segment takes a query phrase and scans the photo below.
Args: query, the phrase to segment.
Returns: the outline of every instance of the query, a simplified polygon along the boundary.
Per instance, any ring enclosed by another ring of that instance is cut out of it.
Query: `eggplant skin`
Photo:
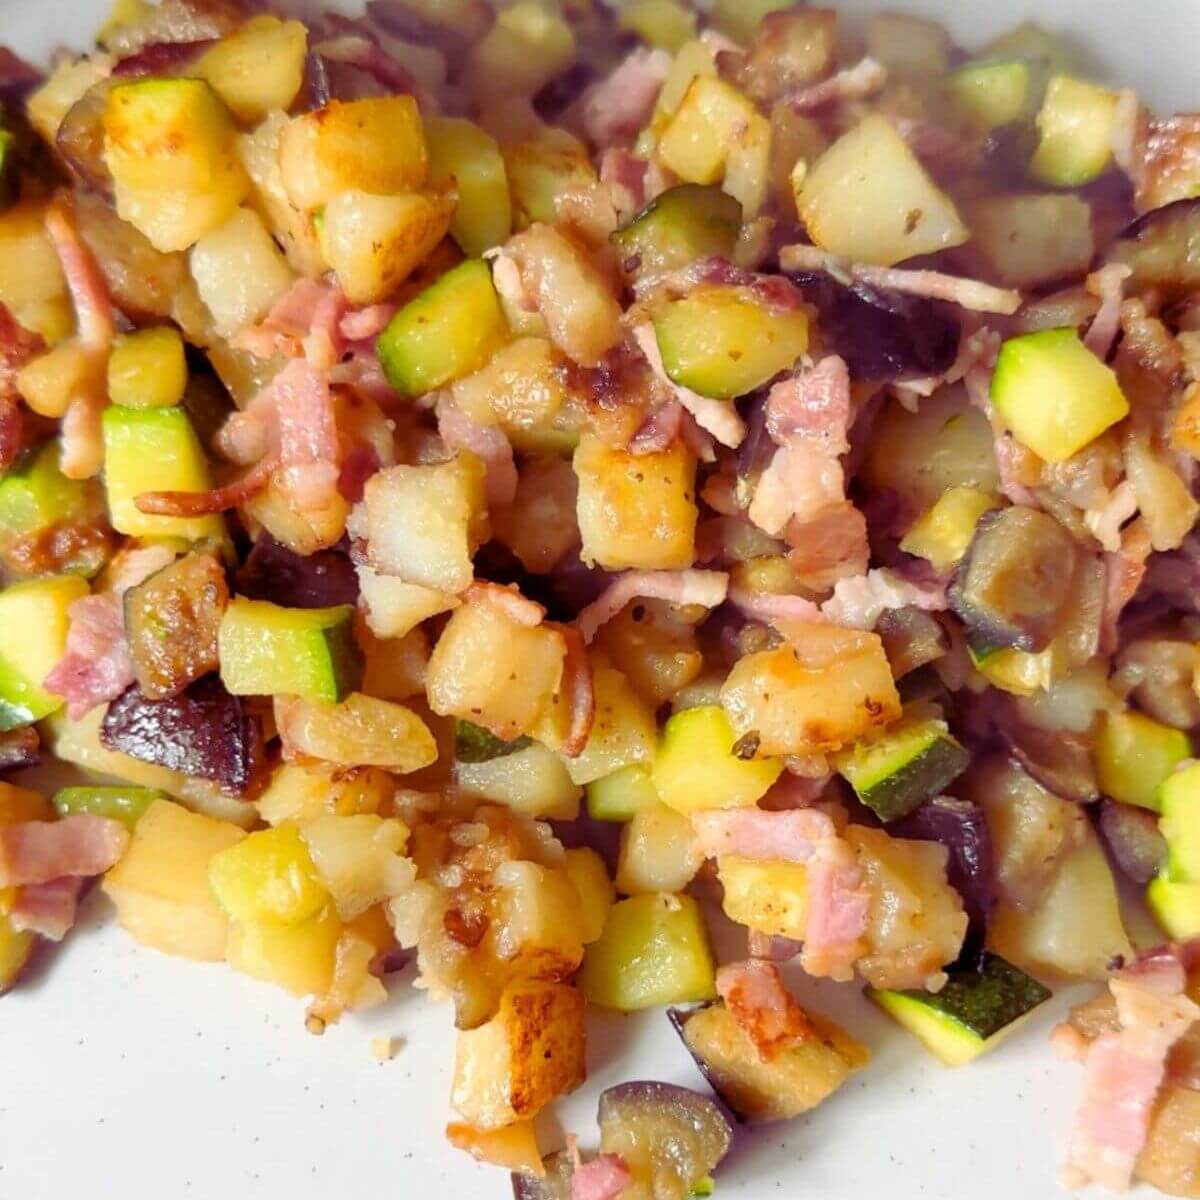
[[[1200,196],[1177,200],[1144,213],[1121,231],[1104,255],[1103,263],[1123,263],[1133,270],[1131,284],[1137,287],[1158,287],[1172,294],[1190,292],[1200,287]]]
[[[702,1076],[722,1102],[739,1125],[747,1123],[749,1118],[735,1106],[722,1093],[718,1080],[707,1061],[693,1050],[687,1039],[685,1030],[688,1020],[697,1013],[711,1006],[712,1001],[689,1009],[683,1009],[672,1007],[665,1010],[668,1020]]]
[[[1033,653],[1041,652],[1065,626],[1075,577],[1083,553],[1069,533],[1050,515],[1030,508],[1017,506],[989,511],[980,518],[968,550],[957,568],[947,595],[952,609],[962,620],[970,633],[992,645],[1011,647]]]
[[[359,596],[357,576],[350,557],[336,549],[324,550],[307,556],[299,555],[264,534],[255,543],[237,575],[236,586],[237,593],[250,599],[264,600],[290,608],[322,608],[357,603]]]
[[[242,795],[248,790],[261,743],[261,726],[258,718],[248,714],[241,698],[230,695],[215,675],[207,675],[170,700],[149,700],[135,683],[110,704],[101,724],[100,742],[109,749],[194,777],[210,780],[231,795]]]

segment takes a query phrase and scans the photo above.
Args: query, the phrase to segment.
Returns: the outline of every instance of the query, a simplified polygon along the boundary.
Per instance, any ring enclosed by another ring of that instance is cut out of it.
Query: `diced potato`
[[[879,636],[830,625],[810,625],[789,644],[747,655],[735,665],[720,692],[723,706],[739,739],[756,734],[759,755],[818,754],[838,750],[901,716],[900,700]]]
[[[693,82],[698,76],[717,77],[717,71],[714,50],[707,41],[698,38],[685,42],[677,51],[668,75],[661,88],[648,126],[643,130],[634,147],[636,155],[647,158],[652,155],[659,136],[679,107]]]
[[[506,145],[503,150],[503,160],[511,198],[512,222],[517,229],[524,229],[536,223],[554,223],[558,217],[558,202],[561,197],[596,184],[597,175],[584,148],[577,144],[539,139],[516,142]]]
[[[690,818],[659,802],[640,812],[623,828],[615,883],[618,891],[626,896],[662,892],[680,892],[691,882],[704,860],[696,846]]]
[[[752,41],[764,17],[773,12],[790,9],[795,0],[717,0],[713,7],[713,19],[718,28],[734,40],[746,45]]]
[[[557,10],[530,0],[520,1],[500,11],[493,26],[473,48],[464,67],[462,76],[481,108],[514,95],[533,96],[547,83],[570,66],[575,59],[575,39],[571,28]]]
[[[856,851],[871,899],[864,939],[865,952],[855,965],[871,986],[882,988],[936,988],[942,980],[941,968],[957,960],[969,923],[959,895],[946,880],[948,850],[939,843],[895,838],[880,830],[850,825],[844,835]]]
[[[361,689],[365,694],[388,700],[404,700],[423,693],[430,648],[428,636],[424,630],[415,628],[398,637],[378,638],[367,629],[359,627],[354,631],[364,658],[364,671]]]
[[[616,903],[611,909],[601,938],[587,947],[578,983],[586,998],[596,1004],[625,1011],[633,1011],[675,1003],[698,1002],[715,998],[714,968],[706,929],[698,905],[690,896],[665,893],[633,897]]]
[[[328,767],[281,763],[272,773],[269,783],[254,803],[261,818],[271,826],[292,822],[302,827],[324,815],[348,816],[376,812],[393,796],[394,784],[381,769],[367,767],[344,770]]]
[[[789,95],[831,74],[836,68],[838,22],[836,12],[830,8],[803,8],[796,6],[769,17],[758,30],[741,73],[741,83],[750,98],[761,104],[770,104],[778,99],[786,102]]]
[[[55,810],[49,799],[41,793],[6,782],[0,782],[0,826],[31,821],[50,821],[55,819]]]
[[[49,145],[54,146],[58,129],[67,112],[89,89],[108,75],[114,60],[101,54],[93,57],[67,58],[52,71],[42,85],[30,94],[25,103],[25,110],[34,129]]]
[[[979,519],[985,513],[999,506],[1000,501],[996,494],[969,487],[955,487],[943,494],[933,506],[919,517],[902,540],[901,549],[907,553],[925,558],[939,571],[950,571],[965,554]]]
[[[316,818],[304,826],[301,835],[311,857],[311,866],[323,887],[327,889],[342,920],[350,921],[406,889],[415,880],[416,868],[403,854],[408,838],[408,829],[402,821],[372,814],[330,815]]]
[[[652,768],[653,785],[665,804],[682,813],[705,809],[752,806],[772,785],[783,769],[782,761],[768,759],[756,760],[756,744],[737,746],[737,736],[722,708],[716,705],[698,705],[672,715],[664,728],[662,742]]]
[[[388,574],[432,590],[453,594],[463,591],[474,578],[472,555],[479,541],[481,519],[486,512],[482,464],[473,455],[461,454],[447,464],[392,467],[371,477],[365,486],[364,497],[368,551],[372,565]]]
[[[911,76],[920,80],[945,73],[949,67],[951,45],[949,36],[944,26],[937,22],[902,13],[883,12],[873,15],[867,26],[867,53],[888,68],[889,73]]]
[[[353,189],[384,196],[423,187],[427,176],[427,154],[422,123],[415,98],[408,94],[347,101],[333,100],[319,110],[293,118],[281,137],[280,166],[284,186],[293,203],[306,211],[319,208],[341,192]]]
[[[758,861],[734,856],[722,856],[718,862],[718,875],[724,890],[722,904],[725,914],[732,920],[752,930],[770,936],[781,936],[801,941],[805,938],[807,911],[807,873],[803,863]]]
[[[577,514],[582,540],[581,558],[608,569],[677,569],[692,565],[697,514],[694,492],[695,460],[681,442],[662,452],[639,455],[608,446],[595,437],[584,435],[574,455],[574,466],[579,482]]]
[[[568,773],[576,784],[588,784],[632,764],[647,763],[652,759],[657,739],[657,731],[653,709],[636,693],[622,673],[601,662],[593,663],[593,689],[595,700],[595,716],[587,743],[580,755],[565,760]],[[534,732],[545,740],[548,732],[540,727]]]
[[[429,254],[448,232],[456,204],[450,195],[434,193],[410,193],[383,197],[352,190],[337,195],[325,205],[320,237],[323,253],[350,302],[367,305],[391,295]]]
[[[277,475],[271,479],[268,486],[248,499],[241,509],[253,527],[258,526],[277,541],[298,554],[307,555],[334,545],[345,535],[351,506],[339,492],[332,494],[321,508],[297,508],[291,489],[285,488]],[[275,371],[267,371],[268,379],[273,378]]]
[[[236,211],[248,188],[247,179],[239,163],[231,158],[208,190],[200,191],[138,188],[118,180],[114,183],[117,214],[136,228],[161,252],[185,251],[208,232],[223,224]]]
[[[564,869],[568,878],[575,887],[580,899],[580,910],[582,915],[581,940],[585,946],[599,939],[603,931],[609,910],[614,902],[615,897],[613,884],[604,861],[596,851],[587,847],[567,849]]]
[[[213,317],[217,333],[228,338],[245,326],[259,322],[290,287],[294,279],[293,273],[258,215],[249,208],[239,208],[225,223],[202,236],[190,250],[189,265],[201,298]]]
[[[455,764],[455,779],[459,788],[466,793],[499,803],[536,819],[573,820],[578,816],[582,789],[572,781],[561,759],[544,745],[535,742],[523,749],[482,762]]]
[[[976,203],[969,213],[974,248],[982,255],[991,273],[1000,283],[1014,287],[1025,287],[1084,274],[1095,253],[1090,206],[1077,196],[1029,193],[991,197]]]
[[[31,957],[37,941],[37,936],[30,930],[15,930],[7,916],[0,916],[0,996],[17,983],[25,966]]]
[[[454,382],[450,388],[455,402],[474,419],[484,424],[499,424],[506,429],[532,429],[551,422],[567,399],[562,362],[546,338],[523,337],[499,348],[481,369]]]
[[[696,640],[695,623],[686,619],[677,608],[659,600],[645,600],[628,605],[602,628],[596,641],[643,696],[656,706],[667,701],[698,677],[703,668],[703,657]]]
[[[251,192],[247,201],[260,211],[273,235],[280,243],[291,267],[299,273],[311,277],[320,276],[327,268],[317,235],[316,224],[311,214],[292,203],[283,184],[280,156],[283,135],[290,120],[283,112],[273,111],[254,130],[238,135],[236,152],[250,180]]]
[[[583,957],[581,897],[565,871],[525,861],[512,861],[499,866],[492,877],[495,885],[493,944],[500,956],[510,979],[566,979],[576,971]]]
[[[201,960],[220,961],[226,954],[227,918],[209,888],[208,873],[212,858],[243,840],[246,834],[234,825],[195,814],[167,800],[155,801],[138,822],[127,852],[105,877],[101,887],[116,906],[118,921],[137,941],[168,953]]]
[[[352,694],[339,704],[313,702],[296,697],[276,697],[275,718],[283,740],[291,751],[347,767],[375,766],[401,774],[417,771],[437,760],[437,747],[429,728],[417,714],[403,706],[357,693]]]
[[[239,120],[247,124],[257,123],[273,110],[286,110],[292,105],[302,85],[308,33],[303,24],[293,20],[283,21],[264,13],[252,19],[208,49],[189,70],[200,78],[206,79]]]
[[[425,128],[429,157],[429,183],[436,187],[451,186],[458,196],[450,231],[455,240],[468,256],[475,257],[504,242],[512,230],[512,210],[505,161],[495,140],[476,124],[463,118],[434,116],[425,119]]]
[[[343,927],[331,906],[298,924],[289,926],[264,923],[236,923],[230,926],[225,958],[234,970],[281,987],[295,996],[321,995],[329,991],[334,979],[338,945]]]
[[[951,199],[936,186],[892,124],[883,115],[871,115],[839,139],[808,171],[801,196],[801,215],[810,237],[819,247],[858,261],[887,266],[918,255],[932,253],[965,243],[970,236]]]
[[[1200,1091],[1168,1083],[1160,1090],[1145,1144],[1137,1160],[1134,1177],[1169,1195],[1186,1196],[1200,1194],[1200,1138],[1196,1135],[1200,1126]]]
[[[446,1137],[452,1146],[465,1151],[480,1162],[539,1178],[544,1176],[545,1172],[532,1121],[524,1120],[493,1130],[480,1130],[465,1122],[450,1122],[446,1128]]]
[[[360,566],[358,572],[362,599],[366,609],[366,619],[369,630],[378,638],[387,640],[403,638],[430,617],[457,607],[459,601],[455,595],[403,581],[392,576],[381,574],[369,568]],[[375,695],[373,689],[364,686],[364,691]]]
[[[529,731],[558,688],[562,673],[565,650],[561,634],[543,626],[531,628],[511,620],[498,605],[487,603],[462,605],[451,617],[431,655],[425,685],[431,709],[440,715],[456,716],[482,726],[503,740],[509,741]]]
[[[176,329],[170,326],[156,326],[139,330],[119,338],[110,355],[107,370],[108,393],[112,402],[129,407],[168,407],[181,403],[187,383],[187,367],[182,339]]]
[[[1116,889],[1109,865],[1097,835],[1085,821],[1082,827],[1082,842],[1063,862],[1036,909],[1026,914],[1005,900],[998,908],[990,928],[989,942],[997,952],[1023,969],[1033,972],[1050,972],[1071,978],[1105,980],[1110,964],[1117,958],[1129,958],[1133,952],[1121,919]]]
[[[65,282],[57,255],[44,227],[44,207],[27,202],[21,202],[0,213],[0,299],[20,320],[25,310],[52,301],[65,294]]]
[[[94,356],[73,336],[61,342],[48,351],[33,358],[19,371],[16,382],[18,390],[30,409],[39,415],[52,419],[61,419],[72,402],[95,382],[96,366]]]
[[[306,920],[326,905],[330,896],[318,876],[304,841],[295,825],[282,824],[271,829],[252,833],[236,845],[216,854],[210,862],[208,874],[211,889],[229,919],[260,924],[294,925]]]
[[[554,1098],[576,1088],[585,1079],[584,997],[572,986],[559,983],[533,982],[512,985],[504,992],[497,1015],[479,1028],[459,1033],[451,1101],[457,1112],[478,1129],[492,1130],[532,1117]]]

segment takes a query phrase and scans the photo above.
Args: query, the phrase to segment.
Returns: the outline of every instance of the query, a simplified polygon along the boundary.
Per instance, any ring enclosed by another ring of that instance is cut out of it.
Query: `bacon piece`
[[[1123,263],[1111,263],[1088,275],[1085,284],[1086,291],[1101,301],[1100,307],[1083,339],[1086,346],[1102,360],[1107,360],[1121,328],[1121,307],[1124,297],[1124,284],[1132,274],[1132,268]]]
[[[300,277],[274,304],[261,323],[243,328],[230,340],[233,346],[265,359],[279,354],[289,357],[299,357],[303,352],[303,342],[312,332],[318,322],[328,331],[330,318],[337,312],[339,323],[345,314],[346,303],[343,296],[338,302],[339,289],[328,283]]]
[[[887,568],[877,568],[854,578],[841,580],[835,585],[833,597],[822,605],[822,612],[826,619],[845,627],[866,630],[873,629],[883,612],[910,606],[933,612],[946,610],[948,604],[943,586],[927,586],[909,582]]]
[[[613,1153],[603,1153],[587,1163],[576,1163],[571,1180],[570,1200],[616,1200],[632,1182],[632,1176],[621,1156]],[[574,1148],[574,1157],[578,1159],[577,1144]]]
[[[819,809],[807,808],[776,812],[769,812],[754,808],[697,811],[692,816],[696,845],[705,857],[735,856],[757,860],[807,863],[816,857],[822,844],[840,839],[830,817]]]
[[[870,912],[871,896],[861,869],[845,846],[846,853],[820,857],[809,866],[806,880],[808,899],[805,944],[801,963],[808,974],[844,981],[852,979],[854,962],[864,950],[862,939]]]
[[[595,714],[595,697],[591,664],[582,634],[573,626],[549,621],[546,627],[555,629],[563,638],[565,650],[561,687],[566,694],[569,718],[568,732],[562,746],[562,752],[569,758],[579,757],[585,747],[593,726]]]
[[[1124,479],[1108,494],[1103,503],[1084,512],[1084,523],[1104,550],[1114,554],[1121,550],[1121,527],[1138,512],[1138,499],[1136,490],[1130,480]]]
[[[746,427],[733,404],[701,395],[672,381],[665,370],[652,324],[643,324],[634,328],[634,338],[655,375],[694,418],[698,424],[723,445],[736,448],[745,437]]]
[[[499,250],[484,255],[491,259],[493,283],[499,295],[514,311],[532,314],[538,311],[537,299],[533,292],[527,287],[520,269],[515,259]]]
[[[866,99],[880,91],[888,81],[888,73],[883,64],[868,56],[851,67],[846,68],[823,80],[783,97],[783,102],[789,104],[793,110],[803,113],[845,101]]]
[[[341,337],[348,342],[366,341],[377,337],[390,322],[392,318],[399,309],[399,305],[388,303],[379,303],[345,313],[338,326]]]
[[[787,962],[797,957],[801,952],[803,947],[802,943],[781,935],[766,935],[750,928],[747,932],[747,941],[748,951],[752,958],[766,960],[772,962]]]
[[[439,435],[450,450],[468,450],[482,461],[486,469],[486,492],[489,506],[501,506],[511,504],[515,498],[519,481],[512,448],[502,429],[497,425],[486,425],[469,416],[451,397],[444,395],[439,398],[436,408]]]
[[[335,365],[329,372],[329,380],[332,385],[347,387],[362,396],[382,406],[386,406],[396,401],[399,395],[387,379],[375,351],[356,350],[347,358]]]
[[[1092,1042],[1086,1053],[1084,1094],[1062,1179],[1068,1187],[1094,1183],[1120,1191],[1129,1187],[1138,1156],[1146,1140],[1153,1106],[1166,1073],[1167,1055],[1200,1017],[1200,1007],[1186,996],[1187,975],[1178,953],[1165,950],[1116,973],[1109,981],[1120,1025],[1119,1031],[1103,1033]]]
[[[747,513],[753,523],[771,536],[781,536],[790,523],[797,522],[797,529],[828,507],[845,501],[845,477],[840,461],[818,445],[810,445],[806,439],[797,438],[793,444],[777,447],[769,464],[759,477]]]
[[[805,521],[791,521],[782,533],[791,548],[787,556],[798,581],[810,589],[821,590],[834,586],[841,579],[863,575],[867,571],[869,559],[868,527],[864,514],[850,501],[844,500],[822,508]]]
[[[503,585],[486,581],[474,581],[464,593],[463,598],[466,603],[476,605],[489,605],[498,609],[513,622],[528,628],[533,628],[542,624],[546,611],[544,607],[523,595],[515,585]]]
[[[1119,550],[1105,555],[1106,586],[1101,626],[1100,653],[1113,654],[1119,645],[1119,622],[1122,612],[1137,592],[1147,572],[1147,565],[1152,548],[1147,527],[1143,520],[1137,520],[1122,533]]]
[[[204,492],[163,491],[142,493],[135,497],[135,504],[139,511],[149,514],[175,516],[195,516],[215,514],[240,506],[267,486],[279,460],[273,455],[262,459],[240,479],[230,484]]]
[[[633,215],[670,186],[670,181],[664,169],[655,162],[645,160],[620,147],[610,147],[601,153],[599,167],[600,181],[608,186],[614,206],[622,217]]]
[[[979,362],[965,372],[964,381],[969,401],[987,417],[992,430],[994,450],[997,462],[1002,493],[1014,504],[1038,508],[1037,499],[1030,490],[1026,475],[1031,472],[1032,455],[1006,431],[991,401],[991,389],[992,369]]]
[[[801,437],[819,446],[829,455],[839,455],[849,451],[848,434],[851,412],[850,378],[846,362],[836,355],[829,355],[812,367],[796,371],[791,377],[772,386],[767,396],[765,414],[767,430],[778,445],[786,445]]]
[[[67,876],[44,883],[31,884],[21,888],[7,919],[15,930],[33,932],[55,942],[61,941],[74,925],[78,899],[84,880],[78,877]]]
[[[25,329],[16,319],[6,305],[0,303],[0,400],[15,402],[20,396],[15,382],[21,369],[32,359],[45,350],[45,343],[40,334]]]
[[[588,644],[592,641],[599,629],[635,598],[660,599],[676,605],[699,605],[712,609],[722,603],[726,597],[729,576],[723,572],[687,569],[679,571],[631,571],[619,576],[591,603],[578,614],[574,623]]]
[[[48,883],[66,876],[83,877],[98,875],[109,869],[122,855],[129,841],[129,834],[120,822],[88,814],[77,814],[52,822],[19,822],[0,827],[0,886],[22,886]]]
[[[799,623],[817,623],[828,622],[819,604],[798,595],[750,592],[736,587],[729,590],[729,600],[749,619],[779,627]]]
[[[1020,307],[1022,300],[1020,293],[1013,289],[1001,289],[977,280],[932,271],[882,267],[853,262],[810,245],[795,244],[781,248],[779,255],[780,265],[787,272],[823,271],[843,279],[850,278],[873,286],[931,299],[947,301],[973,311],[1011,315]]]
[[[727,964],[718,970],[715,981],[716,988],[731,1015],[753,1043],[761,1060],[769,1061],[777,1057],[782,1050],[813,1035],[812,1027],[806,1014],[785,986],[779,968],[772,962],[753,957],[749,961]]]
[[[79,340],[83,346],[99,354],[106,354],[111,347],[115,331],[115,312],[102,274],[92,254],[80,237],[63,201],[56,198],[45,211],[45,227],[61,264],[76,314]]]
[[[93,708],[120,695],[134,680],[133,666],[125,636],[122,608],[119,598],[113,592],[82,597],[71,605],[68,612],[70,622],[65,653],[43,681],[46,689],[68,700],[68,713],[72,720],[79,720]]]
[[[672,399],[652,413],[634,435],[629,444],[629,450],[634,454],[658,453],[667,449],[681,433],[682,422],[685,412],[678,400]]]
[[[639,47],[625,57],[607,77],[587,88],[580,100],[580,115],[584,130],[593,144],[600,149],[631,141],[648,121],[662,86],[670,70],[672,58],[665,50]]]

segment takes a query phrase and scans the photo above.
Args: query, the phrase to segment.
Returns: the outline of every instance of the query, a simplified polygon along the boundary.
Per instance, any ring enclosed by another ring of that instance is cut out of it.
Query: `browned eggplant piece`
[[[160,700],[175,696],[196,680],[219,667],[217,639],[221,619],[230,597],[223,567],[211,554],[192,553],[167,566],[124,595],[124,617],[137,683],[146,699]]]
[[[894,676],[899,679],[945,655],[950,649],[949,637],[942,625],[930,614],[912,606],[885,612],[876,627]]]
[[[110,704],[101,724],[100,741],[109,749],[195,777],[210,780],[231,795],[242,795],[248,790],[261,745],[261,722],[248,712],[241,698],[229,695],[216,675],[207,675],[179,695],[165,700],[149,700],[135,683]]]
[[[980,807],[970,802],[943,796],[934,799],[889,827],[889,833],[902,838],[938,842],[948,848],[948,880],[961,897],[970,921],[970,928],[964,947],[964,957],[981,950],[988,920],[997,900],[995,867],[991,836],[984,812]]]
[[[992,645],[1013,647],[1030,652],[1041,652],[1062,628],[1075,582],[1080,553],[1077,543],[1058,522],[1043,512],[1020,505],[992,511],[980,518],[968,550],[957,569],[949,594],[950,604],[972,634]]]
[[[833,1023],[809,1013],[815,1035],[782,1048],[773,1058],[763,1060],[750,1038],[721,1001],[691,1010],[668,1009],[668,1018],[707,1081],[740,1123],[762,1123],[793,1118],[819,1105],[869,1060],[868,1051]]]
[[[1174,633],[1150,633],[1125,645],[1116,658],[1117,672],[1113,681],[1123,691],[1128,688],[1136,706],[1156,721],[1187,731],[1200,723],[1200,702],[1193,687],[1193,679],[1200,664],[1200,653],[1194,641],[1187,639],[1182,630]]]
[[[961,329],[953,308],[945,303],[902,294],[856,282],[845,286],[823,272],[810,272],[792,276],[805,298],[819,309],[822,335],[826,348],[845,359],[852,379],[881,382],[899,379],[943,374],[955,362]]]
[[[574,1173],[574,1168],[569,1154],[560,1151],[546,1157],[543,1161],[545,1176],[539,1179],[525,1171],[511,1172],[511,1178],[514,1200],[571,1200],[571,1183]]]
[[[1027,773],[1046,789],[1066,799],[1079,803],[1089,803],[1099,799],[1100,791],[1089,741],[1081,735],[1065,731],[1046,731],[1022,719],[1015,705],[1007,697],[997,699],[996,730],[1014,757]]]
[[[640,1081],[621,1084],[606,1090],[599,1099],[600,1152],[620,1155],[650,1200],[686,1200],[698,1184],[713,1172],[729,1149],[732,1139],[732,1127],[715,1102],[689,1089],[668,1083]]]
[[[1153,812],[1133,806],[1106,800],[1101,807],[1100,828],[1107,844],[1121,870],[1134,882],[1146,884],[1158,874],[1167,857],[1167,843],[1159,829],[1157,817]]]
[[[1170,298],[1200,290],[1200,197],[1178,200],[1145,213],[1120,233],[1105,256],[1105,261],[1123,263],[1132,268],[1131,286],[1138,289],[1158,288]]]
[[[236,592],[251,599],[264,600],[290,608],[318,608],[357,603],[359,592],[356,572],[348,556],[335,549],[319,551],[311,555],[298,555],[264,533],[255,543],[236,577]]]
[[[27,768],[36,766],[40,760],[40,738],[35,726],[26,726],[0,734],[0,772]]]
[[[108,76],[96,83],[68,109],[55,134],[55,147],[64,165],[80,184],[106,194],[111,193],[113,181],[104,157],[104,137],[103,118],[109,94],[119,81]]]

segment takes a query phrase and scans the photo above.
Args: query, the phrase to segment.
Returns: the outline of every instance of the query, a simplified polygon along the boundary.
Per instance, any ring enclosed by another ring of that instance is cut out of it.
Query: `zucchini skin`
[[[878,784],[858,794],[861,801],[875,812],[882,822],[888,823],[908,815],[934,796],[966,770],[970,763],[970,756],[958,742],[947,734],[937,738],[924,750]]]
[[[507,742],[497,737],[485,728],[460,718],[455,720],[455,757],[458,762],[473,764],[486,762],[518,752],[532,744],[529,736],[522,736]]]

